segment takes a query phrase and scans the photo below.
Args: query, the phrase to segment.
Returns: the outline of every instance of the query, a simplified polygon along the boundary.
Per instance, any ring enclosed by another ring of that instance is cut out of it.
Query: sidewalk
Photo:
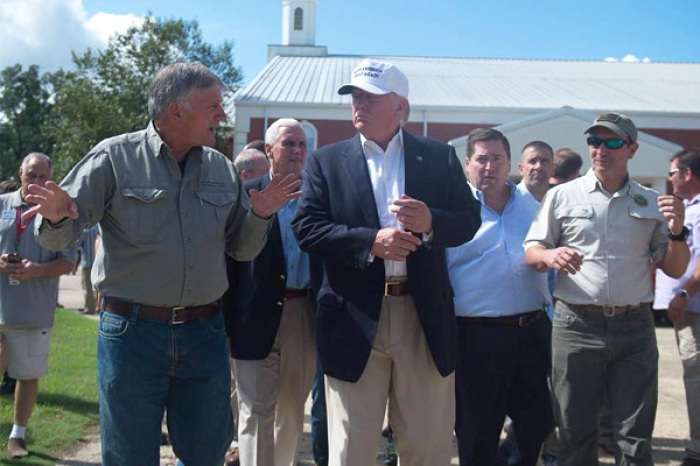
[[[682,378],[682,368],[676,346],[673,328],[657,328],[657,335],[659,351],[659,401],[654,436],[654,461],[656,465],[678,465],[684,457],[684,440],[688,433],[688,424],[685,403],[685,395]],[[100,464],[99,432],[96,430],[89,434],[63,459],[55,464],[66,466],[92,466]],[[59,301],[65,308],[78,310],[84,307],[79,274],[63,276],[60,281]],[[298,464],[300,466],[314,466],[310,441],[310,398],[306,404],[306,414]],[[174,466],[175,458],[170,447],[161,447],[161,466]],[[609,456],[601,456],[601,464],[614,464],[613,458]],[[452,460],[452,465],[459,465],[456,456]],[[85,316],[89,318],[98,318],[95,316]],[[382,465],[379,460],[376,465]]]

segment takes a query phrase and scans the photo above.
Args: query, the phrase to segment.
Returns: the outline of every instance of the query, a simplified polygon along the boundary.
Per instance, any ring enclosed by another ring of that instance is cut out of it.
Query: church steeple
[[[324,46],[315,46],[316,18],[316,8],[317,0],[283,0],[282,21],[282,38],[281,45],[268,45],[268,62],[276,56],[327,56],[327,48]]]
[[[282,45],[305,46],[315,46],[315,30],[316,0],[283,0],[282,39]]]

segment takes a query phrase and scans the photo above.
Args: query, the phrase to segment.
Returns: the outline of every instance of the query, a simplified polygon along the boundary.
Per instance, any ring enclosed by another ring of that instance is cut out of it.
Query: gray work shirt
[[[224,255],[225,251],[238,260],[249,260],[255,257],[263,245],[271,222],[255,216],[250,210],[250,203],[233,164],[217,151],[206,147],[193,147],[186,157],[184,173],[151,123],[146,130],[114,137],[101,142],[68,174],[61,185],[78,205],[78,220],[65,220],[54,226],[45,221],[38,225],[37,234],[41,243],[53,249],[59,249],[75,242],[83,229],[100,221],[102,245],[97,254],[92,272],[93,283],[102,295],[144,304],[169,307],[201,305],[215,301],[223,295],[228,286]]]
[[[667,222],[658,209],[658,193],[633,181],[628,181],[618,192],[611,194],[605,191],[591,169],[586,175],[551,189],[545,196],[523,244],[526,249],[536,245],[549,249],[566,246],[579,251],[584,257],[581,270],[574,275],[558,274],[554,296],[570,304],[623,305],[634,305],[653,301],[650,270],[650,262],[658,263],[664,257],[668,243]]]
[[[23,282],[18,285],[10,285],[9,276],[2,273],[0,277],[0,325],[13,325],[44,328],[53,326],[54,314],[57,302],[59,277],[46,277],[36,278]],[[27,207],[18,191],[0,195],[0,253],[7,253],[17,252],[24,258],[36,263],[45,263],[60,259],[75,263],[77,254],[75,244],[66,250],[56,252],[43,247],[37,243],[33,233],[35,217],[28,222],[25,230],[18,236],[16,212],[18,208]]]

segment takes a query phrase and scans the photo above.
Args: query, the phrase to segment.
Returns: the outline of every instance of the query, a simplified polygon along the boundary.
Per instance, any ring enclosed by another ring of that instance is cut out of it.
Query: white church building
[[[550,60],[375,56],[398,66],[409,78],[411,113],[406,129],[412,133],[432,137],[454,145],[460,158],[464,159],[467,134],[476,127],[496,127],[509,138],[513,151],[512,173],[516,176],[520,148],[532,140],[544,140],[555,148],[571,147],[584,157],[584,170],[589,166],[584,131],[597,114],[607,111],[621,112],[630,116],[638,126],[640,149],[630,165],[630,176],[662,192],[665,191],[670,155],[684,147],[700,146],[700,63],[635,63],[569,60]],[[337,88],[348,80],[352,69],[367,55],[334,55],[315,43],[316,0],[283,0],[282,44],[268,46],[268,63],[249,84],[234,95],[235,115],[234,154],[239,152],[248,141],[264,138],[264,131],[275,119],[290,117],[302,121],[312,148],[350,137],[355,133],[350,120],[350,97],[337,95]]]

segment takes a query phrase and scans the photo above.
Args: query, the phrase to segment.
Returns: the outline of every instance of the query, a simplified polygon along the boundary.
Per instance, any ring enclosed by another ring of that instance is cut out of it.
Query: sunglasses
[[[683,168],[674,168],[676,169],[671,169],[668,173],[669,177],[671,177],[677,172],[682,171],[685,169]]]
[[[594,148],[599,148],[602,144],[608,149],[614,150],[622,147],[629,144],[631,144],[622,139],[616,138],[604,139],[597,137],[588,137],[586,141],[587,141],[587,145]]]

